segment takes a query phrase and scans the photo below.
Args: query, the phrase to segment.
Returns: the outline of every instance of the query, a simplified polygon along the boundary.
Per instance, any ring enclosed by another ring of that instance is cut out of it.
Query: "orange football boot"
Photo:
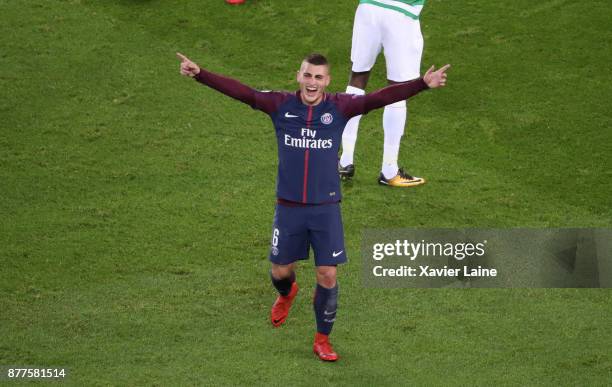
[[[288,295],[286,296],[279,295],[276,300],[272,307],[271,311],[271,315],[270,319],[273,326],[278,327],[284,323],[288,315],[294,299],[297,294],[299,289],[296,281],[292,283],[291,289]]]
[[[331,362],[337,361],[339,358],[338,354],[334,351],[329,340],[328,336],[317,332],[315,338],[313,347],[313,351],[321,360]]]

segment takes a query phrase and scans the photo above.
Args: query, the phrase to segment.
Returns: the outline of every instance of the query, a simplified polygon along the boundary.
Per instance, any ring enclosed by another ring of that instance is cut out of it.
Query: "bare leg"
[[[371,71],[366,71],[368,72],[351,72],[349,83],[350,86],[358,88],[364,90],[367,86]]]
[[[284,265],[272,264],[271,270],[271,274],[273,278],[279,280],[291,277],[295,269],[296,264],[294,263],[293,263],[288,265]]]
[[[318,266],[316,270],[317,283],[322,286],[326,288],[333,288],[336,284],[336,280],[337,270],[336,266]]]

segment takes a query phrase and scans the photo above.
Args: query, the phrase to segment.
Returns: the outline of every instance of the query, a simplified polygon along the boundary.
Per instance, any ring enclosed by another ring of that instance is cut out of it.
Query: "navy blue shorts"
[[[290,264],[298,260],[308,260],[310,245],[314,249],[315,266],[333,266],[346,262],[347,258],[345,250],[343,228],[339,203],[304,206],[290,206],[277,203],[275,211],[271,247],[269,258],[272,263],[283,265]]]

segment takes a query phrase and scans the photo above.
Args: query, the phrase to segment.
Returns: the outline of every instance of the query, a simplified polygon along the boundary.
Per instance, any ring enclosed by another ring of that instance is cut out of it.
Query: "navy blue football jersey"
[[[341,200],[340,181],[338,170],[338,153],[343,130],[348,120],[353,117],[401,100],[409,98],[428,88],[423,79],[389,86],[369,94],[359,96],[341,93],[333,94],[325,93],[322,101],[316,105],[307,105],[302,102],[299,91],[294,93],[274,91],[266,92],[253,89],[233,79],[201,69],[199,74],[195,77],[197,81],[268,114],[274,125],[277,139],[279,160],[277,183],[277,197],[287,201],[305,204],[333,203]]]
[[[257,92],[254,108],[263,108],[271,117],[276,133],[279,159],[277,183],[277,197],[285,200],[307,204],[316,204],[328,202],[338,202],[341,198],[340,181],[337,168],[339,147],[341,143],[342,133],[349,118],[345,114],[345,106],[354,96],[346,94],[325,94],[323,101],[315,106],[306,105],[300,100],[299,93],[273,92]]]

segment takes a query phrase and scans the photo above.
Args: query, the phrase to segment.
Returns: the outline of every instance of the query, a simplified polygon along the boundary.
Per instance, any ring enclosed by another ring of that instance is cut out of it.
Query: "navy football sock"
[[[292,272],[290,276],[285,278],[279,279],[274,278],[270,270],[270,277],[273,285],[281,296],[286,296],[290,293],[293,282],[295,282],[295,272]]]
[[[318,284],[317,283],[314,300],[314,308],[317,326],[317,332],[327,335],[329,335],[332,329],[336,316],[338,289],[338,285],[337,282],[334,288],[326,288]]]

